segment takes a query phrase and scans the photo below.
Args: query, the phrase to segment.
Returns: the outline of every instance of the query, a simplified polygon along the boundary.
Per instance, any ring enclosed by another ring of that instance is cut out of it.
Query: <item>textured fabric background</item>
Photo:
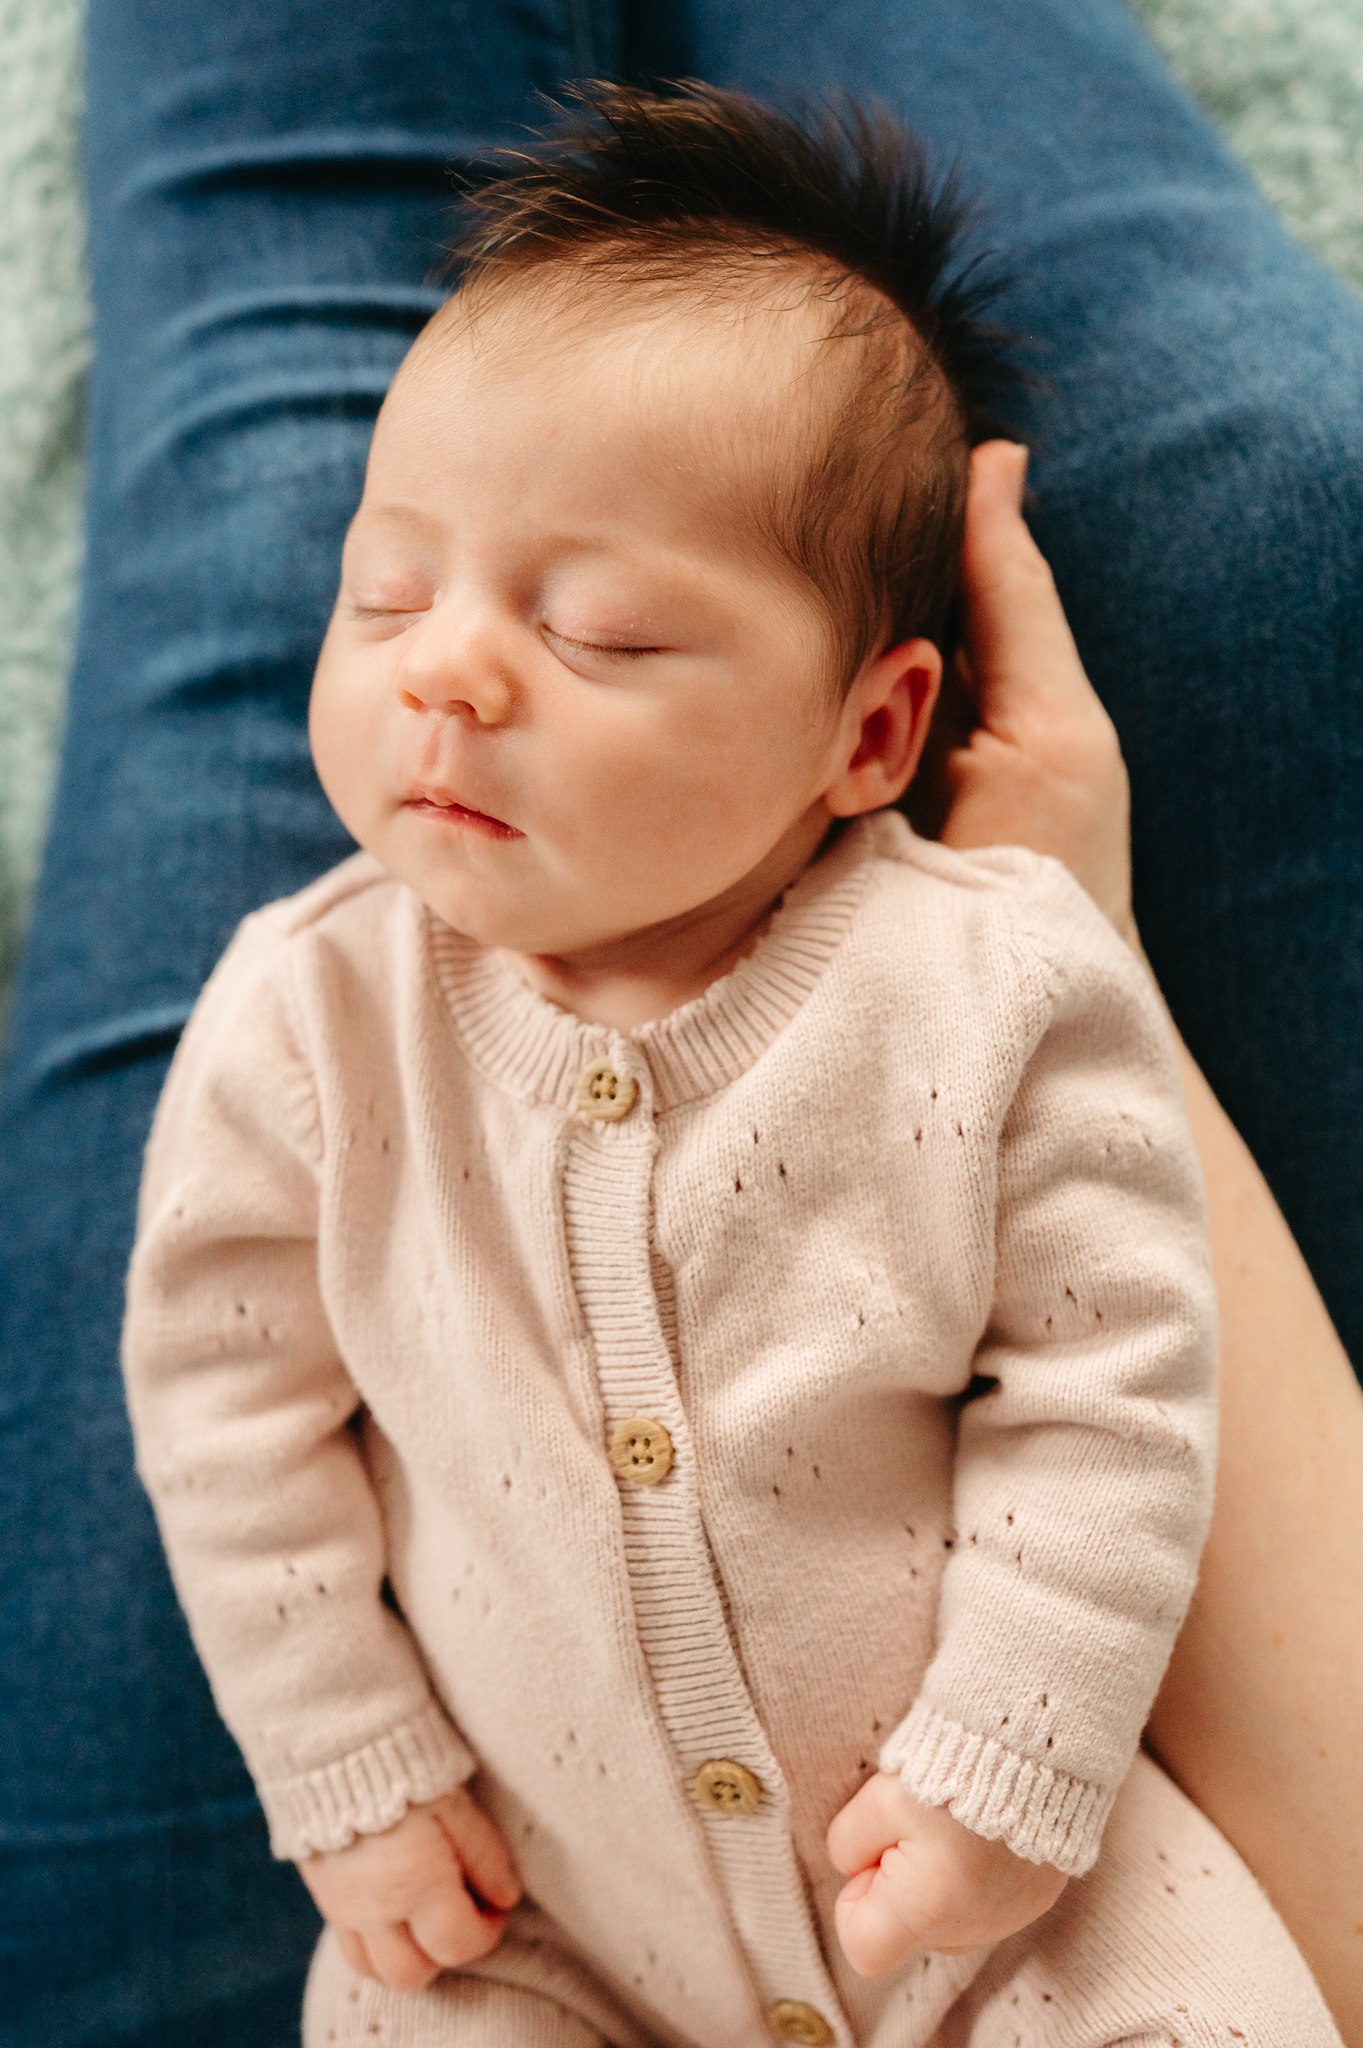
[[[57,736],[79,555],[80,405],[88,326],[76,166],[81,0],[0,0],[0,1015],[3,1009],[36,866]],[[1137,13],[1296,232],[1351,281],[1363,289],[1363,0],[1131,0]]]
[[[3,1011],[41,839],[61,708],[63,678],[79,556],[80,412],[88,326],[76,160],[81,0],[0,0],[0,1015]]]

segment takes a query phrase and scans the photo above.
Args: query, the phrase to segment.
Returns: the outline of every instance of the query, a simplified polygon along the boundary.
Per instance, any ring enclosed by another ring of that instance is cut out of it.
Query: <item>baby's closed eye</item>
[[[604,638],[599,640],[568,635],[546,625],[542,629],[544,638],[555,649],[570,649],[576,654],[596,658],[628,660],[675,651],[663,646]]]
[[[366,604],[357,602],[350,605],[349,614],[352,620],[358,622],[368,622],[378,620],[404,620],[420,616],[429,606]]]

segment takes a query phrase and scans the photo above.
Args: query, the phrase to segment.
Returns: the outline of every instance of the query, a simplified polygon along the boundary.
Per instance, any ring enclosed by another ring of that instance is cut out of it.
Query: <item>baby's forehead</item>
[[[599,277],[546,266],[456,295],[418,339],[383,410],[370,459],[365,505],[421,504],[436,529],[489,556],[500,546],[522,564],[594,549],[711,564],[707,574],[754,567],[803,601],[812,594],[839,644],[838,672],[848,674],[887,630],[923,616],[936,632],[953,587],[966,446],[958,402],[934,354],[889,297],[853,279],[771,266],[741,279],[631,278],[607,294]]]
[[[722,274],[633,281],[556,265],[450,301],[419,343],[433,373],[466,377],[482,388],[530,383],[569,412],[588,403],[624,431],[706,455],[725,471],[737,460],[785,466],[827,437],[866,380],[917,353],[917,341],[903,316],[869,288],[821,273],[811,265],[750,263]]]

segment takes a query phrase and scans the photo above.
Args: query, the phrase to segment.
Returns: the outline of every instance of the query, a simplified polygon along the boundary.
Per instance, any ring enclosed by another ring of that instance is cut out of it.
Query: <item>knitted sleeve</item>
[[[381,1518],[352,1426],[359,1399],[332,1342],[316,1279],[319,1136],[309,1076],[288,1018],[286,947],[266,912],[246,922],[207,988],[174,1062],[148,1147],[124,1336],[124,1364],[140,1474],[155,1506],[174,1578],[222,1715],[243,1748],[268,1817],[275,1854],[297,1858],[394,1825],[410,1803],[431,1799],[469,1776],[474,1762],[435,1698],[413,1639],[382,1599],[386,1555]]]
[[[880,1757],[920,1797],[1025,1857],[1079,1875],[1093,1863],[1112,1801],[1132,1758],[1191,1593],[1211,1508],[1214,1449],[1215,1310],[1199,1178],[1168,1027],[1148,976],[1069,883],[1043,877],[1076,943],[1049,947],[1044,1028],[1012,1102],[1000,1139],[994,1307],[959,1424],[952,1556],[944,1572],[936,1652],[918,1699]]]

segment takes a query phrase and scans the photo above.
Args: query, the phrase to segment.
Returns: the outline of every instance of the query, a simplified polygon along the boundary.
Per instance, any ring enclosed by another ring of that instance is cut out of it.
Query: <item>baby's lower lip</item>
[[[413,796],[406,800],[404,807],[414,813],[455,827],[469,830],[497,840],[515,840],[525,836],[520,831],[491,816],[455,803],[441,803],[425,796]]]

